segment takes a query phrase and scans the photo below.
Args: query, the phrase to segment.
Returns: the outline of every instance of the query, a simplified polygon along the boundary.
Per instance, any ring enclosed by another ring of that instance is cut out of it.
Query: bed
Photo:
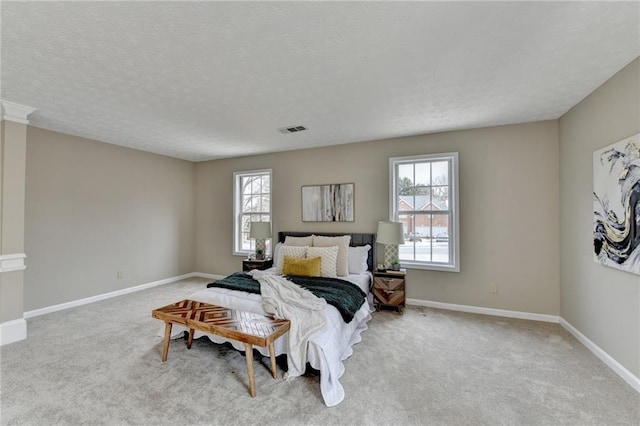
[[[345,398],[344,389],[339,381],[344,371],[343,361],[352,355],[354,345],[361,341],[361,333],[367,329],[367,322],[371,319],[372,305],[371,285],[373,277],[372,273],[375,263],[376,234],[353,233],[349,234],[297,232],[278,232],[278,243],[274,248],[274,267],[264,272],[278,274],[282,272],[283,258],[280,252],[298,250],[289,247],[314,247],[312,242],[309,246],[304,245],[311,235],[322,237],[315,239],[321,247],[326,247],[333,253],[332,241],[341,241],[342,247],[347,252],[347,275],[338,276],[338,279],[352,283],[363,291],[364,301],[354,312],[352,321],[346,322],[343,311],[328,303],[323,307],[327,326],[322,330],[314,333],[308,339],[306,359],[309,365],[320,372],[320,389],[326,406],[335,406]],[[208,287],[189,296],[190,299],[246,311],[265,314],[260,294],[219,287]],[[239,350],[245,350],[241,343],[196,331],[194,338],[205,336],[215,343],[229,343]],[[277,340],[275,347],[276,355],[287,354],[288,335]],[[336,271],[345,272],[344,255],[342,251],[336,259]],[[172,337],[177,337],[187,330],[178,326],[173,329]],[[263,356],[268,356],[267,348],[256,348]],[[349,239],[349,248],[344,247],[344,241]],[[225,281],[230,276],[218,281]],[[289,248],[282,249],[286,244]],[[324,262],[325,266],[331,262]]]

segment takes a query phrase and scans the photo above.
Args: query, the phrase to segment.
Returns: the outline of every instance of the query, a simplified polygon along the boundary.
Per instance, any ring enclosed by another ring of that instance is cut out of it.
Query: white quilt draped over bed
[[[263,310],[277,318],[290,320],[290,326],[288,342],[288,368],[287,377],[290,379],[304,374],[307,361],[307,342],[314,333],[323,330],[326,326],[325,311],[327,303],[324,299],[319,298],[309,291],[295,284],[281,276],[275,275],[258,270],[253,270],[249,274],[260,283]]]

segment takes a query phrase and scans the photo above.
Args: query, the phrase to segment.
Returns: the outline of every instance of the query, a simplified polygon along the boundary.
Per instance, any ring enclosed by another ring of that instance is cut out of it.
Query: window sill
[[[460,272],[459,265],[430,264],[423,263],[417,262],[409,262],[401,261],[401,268],[409,269],[424,270],[429,270],[445,272]]]

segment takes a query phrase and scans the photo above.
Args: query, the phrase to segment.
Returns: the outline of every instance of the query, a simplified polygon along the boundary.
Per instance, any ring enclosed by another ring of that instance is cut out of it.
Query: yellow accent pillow
[[[321,276],[321,257],[307,258],[297,258],[288,256],[284,256],[283,267],[283,274],[286,275]]]

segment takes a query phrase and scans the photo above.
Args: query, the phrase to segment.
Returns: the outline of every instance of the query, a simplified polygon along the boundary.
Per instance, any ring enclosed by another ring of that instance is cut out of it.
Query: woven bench
[[[249,377],[249,388],[251,397],[255,397],[255,381],[253,363],[253,345],[264,347],[268,347],[270,356],[272,377],[277,378],[277,372],[274,343],[276,339],[285,334],[290,329],[290,321],[275,319],[271,317],[191,300],[184,300],[152,311],[152,317],[165,321],[165,333],[162,357],[162,362],[166,362],[171,336],[172,324],[178,324],[189,328],[189,337],[187,343],[187,349],[191,348],[194,332],[196,330],[234,340],[244,343]]]

